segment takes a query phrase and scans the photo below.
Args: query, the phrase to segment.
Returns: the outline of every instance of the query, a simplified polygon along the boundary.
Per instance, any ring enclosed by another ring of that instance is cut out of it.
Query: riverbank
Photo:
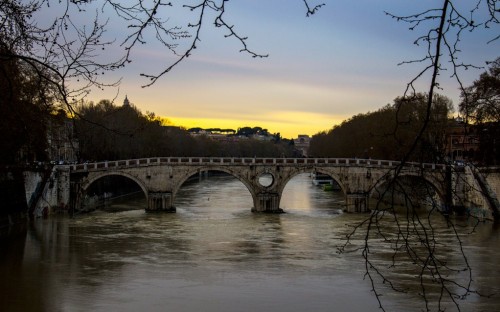
[[[21,168],[11,167],[0,168],[0,196],[2,203],[0,210],[0,238],[11,237],[20,235],[26,232],[28,217],[28,209],[26,201],[26,195],[24,185],[23,173]]]

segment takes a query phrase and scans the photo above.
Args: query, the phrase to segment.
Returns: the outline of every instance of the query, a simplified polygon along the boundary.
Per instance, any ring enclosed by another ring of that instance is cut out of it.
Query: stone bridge
[[[72,192],[72,208],[78,210],[90,185],[97,180],[106,176],[117,175],[126,177],[136,182],[144,193],[148,203],[147,211],[175,211],[174,203],[177,192],[185,181],[194,175],[207,171],[220,171],[232,175],[245,185],[253,198],[253,212],[281,212],[280,203],[284,188],[293,177],[302,173],[318,173],[327,174],[338,183],[346,197],[346,211],[351,212],[364,212],[368,210],[368,200],[378,188],[392,179],[398,171],[398,176],[410,176],[422,179],[432,187],[443,203],[448,201],[445,165],[414,163],[405,163],[404,165],[397,161],[335,158],[252,158],[161,157],[140,159],[112,161],[72,165],[70,167],[70,176]],[[261,183],[261,176],[271,177],[271,183]]]

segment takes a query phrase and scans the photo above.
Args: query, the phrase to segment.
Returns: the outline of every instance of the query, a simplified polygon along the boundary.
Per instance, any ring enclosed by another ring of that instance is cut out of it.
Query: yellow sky
[[[149,88],[141,88],[150,81],[138,73],[156,74],[178,59],[174,55],[153,45],[142,45],[134,51],[134,61],[124,69],[116,70],[110,80],[117,77],[123,78],[119,90],[104,91],[96,90],[87,100],[115,99],[116,105],[121,105],[125,96],[144,113],[152,112],[169,120],[173,125],[185,127],[219,128],[262,127],[285,138],[295,138],[300,134],[312,135],[329,129],[354,115],[377,110],[404,94],[408,83],[417,76],[426,65],[418,62],[399,66],[402,61],[422,58],[428,52],[412,45],[417,35],[398,24],[384,14],[385,10],[406,11],[418,11],[423,2],[394,2],[364,1],[362,5],[353,5],[349,1],[326,5],[314,18],[305,19],[298,8],[271,1],[248,1],[232,6],[230,16],[236,21],[238,32],[250,37],[247,42],[253,51],[270,55],[265,58],[253,58],[245,53],[239,53],[241,47],[238,40],[225,37],[226,33],[217,28],[206,27],[194,53]],[[461,53],[467,63],[479,65],[482,60],[491,60],[497,57],[499,40],[485,47],[477,42],[470,42],[473,53]],[[456,81],[444,74],[439,76],[440,94],[451,97],[456,105],[460,94]],[[471,68],[460,76],[462,83],[467,86],[483,71]],[[417,92],[427,91],[429,83],[428,76],[424,75],[414,85]],[[281,15],[279,19],[275,18],[278,11]]]
[[[121,105],[126,95],[131,103],[145,113],[149,111],[170,121],[173,125],[188,128],[198,127],[205,128],[223,128],[236,130],[241,127],[263,127],[271,133],[280,133],[283,138],[292,139],[304,134],[311,136],[321,131],[328,130],[354,114],[366,112],[365,108],[355,103],[369,103],[373,101],[376,90],[368,94],[349,87],[309,80],[296,82],[285,79],[276,79],[263,75],[256,77],[237,77],[212,73],[198,73],[198,75],[186,78],[173,75],[153,86],[143,89],[134,81],[125,80],[118,96],[104,93],[94,95],[94,101],[98,103],[98,99],[115,98],[115,105]],[[387,103],[376,100],[380,107]]]
[[[232,86],[232,92],[222,92],[220,96],[202,87],[198,88],[196,94],[191,94],[183,88],[177,84],[159,87],[155,86],[144,89],[131,84],[122,86],[122,90],[118,96],[104,93],[96,93],[91,101],[98,102],[102,99],[114,99],[116,105],[122,105],[125,95],[131,103],[144,113],[153,112],[158,116],[168,120],[170,124],[188,129],[193,127],[212,128],[237,129],[243,127],[262,127],[272,133],[280,133],[283,138],[292,139],[304,134],[311,136],[319,132],[331,129],[335,125],[350,117],[353,113],[341,104],[320,95],[322,92],[315,92],[308,98],[296,91],[302,88],[292,87],[286,92],[277,88],[258,94],[249,94],[242,96],[246,91],[240,86]],[[336,98],[344,99],[343,95],[339,93]],[[363,109],[352,105],[354,109]]]
[[[288,113],[273,121],[262,122],[262,120],[236,120],[228,119],[206,118],[199,118],[197,119],[177,117],[166,117],[173,125],[188,128],[198,127],[205,128],[211,128],[232,129],[236,130],[241,127],[261,127],[268,130],[271,133],[280,133],[282,137],[290,139],[297,138],[299,134],[306,134],[311,136],[316,133],[326,130],[331,129],[333,125],[341,122],[341,119],[333,120],[321,114],[303,113]]]

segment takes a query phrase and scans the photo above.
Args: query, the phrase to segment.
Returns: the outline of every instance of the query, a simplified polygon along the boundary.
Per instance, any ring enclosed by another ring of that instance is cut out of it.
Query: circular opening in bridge
[[[268,187],[272,185],[274,181],[274,177],[269,173],[263,173],[259,176],[258,180],[259,184],[264,187]]]

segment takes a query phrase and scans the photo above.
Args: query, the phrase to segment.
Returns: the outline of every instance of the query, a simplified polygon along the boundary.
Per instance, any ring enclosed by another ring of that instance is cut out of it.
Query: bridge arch
[[[340,187],[343,193],[346,194],[346,188],[343,184],[341,180],[339,175],[333,172],[320,167],[312,166],[304,166],[302,167],[295,167],[277,168],[274,172],[276,182],[270,187],[273,187],[277,197],[277,206],[281,205],[281,203],[284,191],[289,182],[298,175],[306,173],[313,173],[313,172],[325,174],[331,177]]]
[[[388,175],[383,179],[378,180],[371,189],[369,193],[369,198],[375,198],[380,189],[389,190],[383,186],[387,184],[394,179],[406,179],[404,178],[417,179],[425,185],[430,187],[435,193],[441,204],[445,204],[445,195],[443,187],[441,182],[436,179],[433,175],[428,175],[422,174],[418,172],[402,172],[396,176],[393,174]]]
[[[88,177],[80,186],[79,195],[78,193],[75,205],[77,210],[81,209],[85,195],[90,186],[94,183],[100,179],[107,177],[117,176],[121,176],[129,179],[136,183],[137,185],[142,191],[144,195],[147,203],[148,199],[148,191],[143,181],[132,175],[128,173],[120,171],[115,171],[111,172],[101,172],[97,174],[93,174]]]
[[[147,198],[148,191],[143,182],[143,181],[132,175],[128,173],[120,171],[113,171],[111,172],[103,172],[99,174],[93,175],[85,181],[85,183],[81,185],[81,187],[82,191],[86,191],[94,182],[102,178],[109,176],[122,176],[134,181],[141,189]]]
[[[339,174],[330,171],[323,168],[309,167],[310,168],[304,167],[295,168],[291,169],[287,175],[283,176],[278,190],[279,193],[282,194],[287,184],[295,177],[300,174],[307,173],[312,173],[314,172],[328,175],[339,185],[343,193],[346,194],[346,187],[342,182],[340,178]]]
[[[198,167],[188,171],[184,172],[182,176],[178,177],[178,182],[177,180],[172,190],[172,203],[174,203],[178,192],[182,186],[188,179],[194,175],[201,173],[199,172],[212,171],[217,171],[226,173],[232,176],[242,182],[245,186],[249,192],[255,202],[256,195],[253,187],[249,180],[237,173],[230,169],[226,167],[219,166],[213,167],[215,166],[207,166],[205,167]]]

